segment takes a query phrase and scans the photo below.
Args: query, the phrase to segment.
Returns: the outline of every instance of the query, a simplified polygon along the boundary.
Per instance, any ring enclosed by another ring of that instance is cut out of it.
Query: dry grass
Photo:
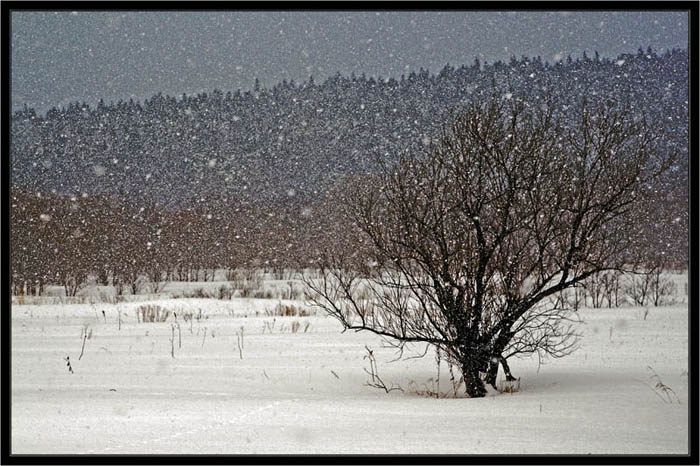
[[[515,393],[520,391],[520,377],[515,380],[501,380],[499,384],[499,393]]]
[[[137,316],[141,317],[140,318],[140,322],[144,323],[153,322],[165,322],[170,315],[170,311],[167,310],[158,305],[152,304],[145,304],[140,306],[136,310]]]
[[[296,316],[303,317],[310,316],[311,312],[307,309],[303,307],[289,304],[278,303],[272,310],[266,310],[265,314],[269,316],[292,317]]]

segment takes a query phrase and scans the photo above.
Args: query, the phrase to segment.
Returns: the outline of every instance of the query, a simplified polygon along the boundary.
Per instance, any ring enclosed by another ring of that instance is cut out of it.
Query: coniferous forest
[[[40,293],[45,284],[61,284],[71,296],[92,276],[122,292],[137,292],[146,276],[152,287],[165,280],[209,280],[214,269],[246,267],[297,268],[312,265],[324,243],[341,242],[344,228],[326,194],[346,177],[360,177],[374,173],[401,152],[427,150],[453,112],[477,96],[499,94],[504,99],[524,99],[532,103],[532,96],[550,94],[560,103],[559,118],[567,119],[582,100],[595,101],[613,96],[630,104],[636,115],[656,124],[670,139],[668,150],[679,154],[673,166],[656,185],[644,187],[650,200],[639,209],[639,252],[667,267],[686,267],[688,242],[688,51],[675,50],[660,54],[640,48],[637,53],[605,58],[585,53],[551,64],[538,57],[513,57],[507,62],[447,65],[435,75],[424,69],[398,78],[336,75],[318,83],[311,77],[302,83],[282,81],[271,89],[262,88],[253,76],[251,91],[213,89],[210,93],[176,96],[157,94],[143,101],[79,103],[41,113],[26,107],[11,117],[12,220],[11,225],[13,283],[16,292]]]

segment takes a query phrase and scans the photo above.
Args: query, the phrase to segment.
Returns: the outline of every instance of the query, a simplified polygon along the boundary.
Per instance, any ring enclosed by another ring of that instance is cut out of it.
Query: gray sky
[[[650,45],[658,52],[675,47],[688,48],[688,14],[684,12],[322,12],[315,11],[259,12],[20,12],[12,12],[12,53],[11,57],[12,107],[17,108],[26,103],[42,112],[53,106],[61,106],[77,100],[93,104],[103,97],[106,103],[132,97],[141,100],[159,92],[175,96],[219,89],[225,91],[252,88],[256,76],[267,87],[285,79],[300,82],[313,75],[317,83],[336,72],[399,77],[421,67],[437,72],[448,62],[454,65],[471,64],[477,55],[483,61],[506,60],[512,55],[540,56],[551,63],[560,57],[580,57],[584,49],[592,56],[595,49],[604,57],[614,57],[621,53],[633,53]]]

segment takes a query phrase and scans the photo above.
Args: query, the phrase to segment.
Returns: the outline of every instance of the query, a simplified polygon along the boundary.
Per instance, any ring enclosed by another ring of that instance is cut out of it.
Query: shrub
[[[228,299],[228,300],[232,299],[234,291],[234,289],[230,286],[225,285],[221,285],[221,286],[218,290],[218,299],[221,300]]]

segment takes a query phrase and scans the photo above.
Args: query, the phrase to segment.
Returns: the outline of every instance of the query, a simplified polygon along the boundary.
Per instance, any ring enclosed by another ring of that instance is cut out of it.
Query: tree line
[[[13,188],[11,195],[11,258],[13,295],[41,295],[47,285],[62,285],[67,296],[74,296],[93,276],[98,284],[114,286],[116,294],[160,291],[167,281],[213,281],[214,270],[227,269],[230,278],[235,270],[241,268],[277,271],[308,266],[318,254],[321,237],[330,231],[331,225],[322,213],[328,209],[323,202],[312,207],[291,206],[273,209],[263,204],[240,203],[224,209],[200,209],[166,210],[152,206],[145,208],[132,205],[117,198],[101,196],[72,196],[40,195]]]
[[[368,181],[386,165],[403,153],[425,149],[438,140],[441,127],[453,111],[497,92],[501,98],[533,102],[544,91],[556,98],[559,123],[564,128],[576,125],[574,109],[588,96],[613,95],[633,105],[633,118],[646,118],[664,133],[665,150],[679,155],[664,175],[638,188],[647,192],[649,201],[636,207],[637,234],[644,239],[647,257],[656,253],[665,264],[686,264],[688,241],[688,69],[687,50],[671,50],[662,55],[642,50],[612,59],[586,56],[550,64],[538,57],[458,66],[447,65],[437,75],[421,69],[399,79],[336,75],[323,82],[283,82],[271,89],[206,93],[178,98],[159,94],[143,102],[99,103],[96,108],[76,102],[61,109],[53,108],[43,116],[28,107],[12,115],[11,150],[13,271],[19,283],[68,283],[67,293],[74,293],[76,283],[84,281],[85,273],[95,273],[123,286],[147,268],[139,262],[162,264],[165,276],[181,278],[216,267],[227,268],[240,264],[308,263],[318,258],[318,248],[327,243],[343,246],[347,229],[337,217],[338,208],[327,193],[350,176]]]

